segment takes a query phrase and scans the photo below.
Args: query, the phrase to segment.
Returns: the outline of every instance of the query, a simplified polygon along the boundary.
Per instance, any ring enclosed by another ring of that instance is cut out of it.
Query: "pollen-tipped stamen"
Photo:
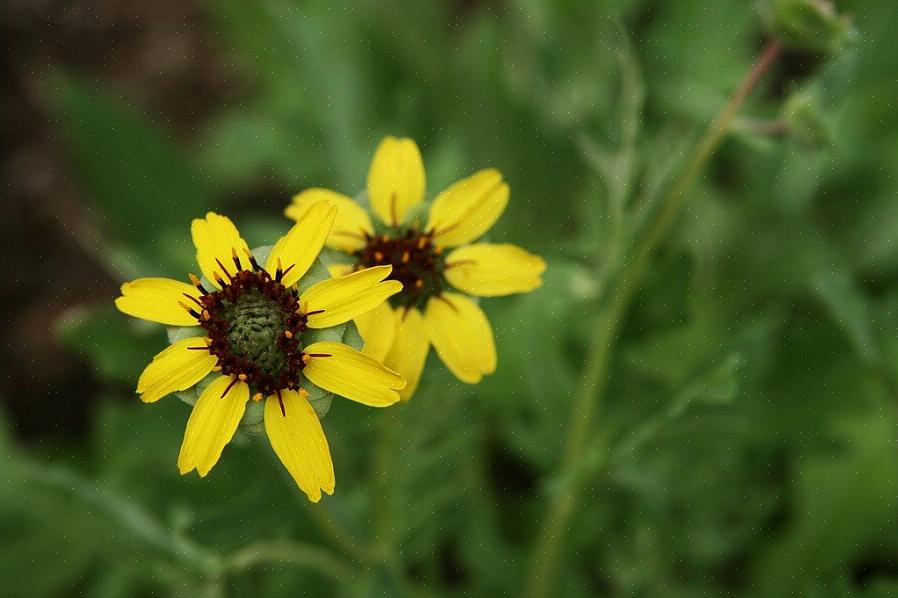
[[[252,252],[248,249],[243,249],[252,267],[254,272],[262,271],[262,268],[261,268]]]
[[[219,266],[227,278],[228,278],[229,284],[233,282],[234,278],[232,276],[225,267],[223,263],[222,263],[220,259],[216,258],[216,262]],[[239,270],[240,269],[238,265],[238,272]]]
[[[202,319],[201,318],[200,313],[196,311],[189,305],[179,300],[178,304],[183,308],[193,317],[198,320]]]
[[[208,294],[208,292],[202,284],[200,280],[195,274],[189,273],[188,275],[190,280],[194,287],[198,290],[204,295]]]
[[[239,377],[235,376],[236,377],[233,377],[231,381],[222,393],[220,398],[225,398],[225,397],[229,392],[237,383],[239,381]]]

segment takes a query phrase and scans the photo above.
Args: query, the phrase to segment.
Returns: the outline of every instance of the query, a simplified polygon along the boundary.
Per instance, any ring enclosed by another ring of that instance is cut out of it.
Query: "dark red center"
[[[432,242],[432,237],[413,228],[402,231],[397,229],[393,235],[386,234],[374,236],[366,235],[366,246],[353,254],[358,259],[357,268],[365,268],[383,265],[392,265],[390,279],[402,282],[403,290],[389,299],[394,306],[413,307],[426,301],[429,297],[440,294],[444,288],[443,277],[444,261],[441,248]]]

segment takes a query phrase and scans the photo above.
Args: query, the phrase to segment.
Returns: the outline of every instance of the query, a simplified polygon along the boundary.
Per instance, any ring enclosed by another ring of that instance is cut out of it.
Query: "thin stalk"
[[[263,542],[252,543],[232,554],[225,562],[225,570],[230,571],[239,571],[270,563],[289,563],[316,570],[342,584],[349,583],[355,576],[355,571],[337,556],[314,545],[283,541]]]
[[[364,564],[368,562],[370,558],[366,547],[362,546],[352,533],[338,523],[321,503],[311,503],[304,494],[297,492],[296,484],[288,472],[283,467],[279,467],[282,477],[289,488],[291,493],[295,495],[297,500],[307,512],[319,531],[347,556],[357,563]]]
[[[375,515],[375,521],[373,531],[375,547],[379,557],[387,561],[393,553],[394,544],[393,531],[393,510],[391,470],[394,455],[399,436],[399,429],[398,414],[391,410],[382,414],[375,460],[375,490],[376,494]]]
[[[574,399],[565,447],[557,478],[563,481],[551,497],[547,507],[542,530],[534,547],[528,581],[524,591],[530,598],[540,598],[550,594],[571,517],[576,509],[582,484],[577,471],[584,457],[596,413],[601,405],[609,378],[609,363],[617,342],[622,322],[628,311],[633,297],[638,290],[655,251],[667,234],[680,211],[687,193],[722,140],[750,93],[776,60],[782,49],[779,41],[771,41],[764,48],[754,65],[696,145],[691,157],[639,238],[624,265],[617,284],[612,288],[607,305],[598,316],[580,385]]]

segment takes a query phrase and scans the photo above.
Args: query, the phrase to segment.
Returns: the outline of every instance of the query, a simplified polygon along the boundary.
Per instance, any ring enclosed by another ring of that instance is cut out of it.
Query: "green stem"
[[[376,501],[375,506],[374,543],[380,558],[387,562],[393,551],[393,513],[391,479],[390,471],[399,435],[398,423],[398,413],[392,410],[381,413],[382,417],[375,460],[375,483]],[[402,409],[403,405],[399,405],[397,409]]]
[[[617,283],[610,292],[608,305],[599,314],[580,385],[574,399],[565,447],[557,478],[562,482],[551,497],[542,529],[534,550],[526,592],[527,597],[539,598],[550,594],[565,535],[569,528],[571,517],[576,509],[582,482],[577,474],[593,428],[593,419],[602,402],[609,378],[609,362],[615,348],[622,322],[628,311],[633,297],[640,287],[655,250],[666,236],[679,213],[687,193],[722,140],[750,93],[780,54],[781,46],[778,41],[770,41],[750,71],[699,141],[684,169],[660,204],[623,266]]]
[[[303,502],[311,518],[321,532],[346,555],[358,563],[365,564],[369,562],[371,558],[368,550],[360,544],[352,534],[335,521],[325,507],[319,503],[312,503],[303,495],[297,498]]]
[[[239,550],[228,558],[225,565],[227,571],[238,571],[271,562],[290,563],[316,570],[332,578],[339,583],[349,583],[355,576],[355,571],[339,558],[317,546],[285,541],[267,542],[263,541],[251,544]]]
[[[356,539],[351,532],[338,523],[321,503],[312,503],[296,488],[296,484],[288,472],[278,463],[278,467],[285,482],[296,499],[306,510],[319,531],[346,555],[356,562],[362,564],[367,563],[370,559],[368,552]]]

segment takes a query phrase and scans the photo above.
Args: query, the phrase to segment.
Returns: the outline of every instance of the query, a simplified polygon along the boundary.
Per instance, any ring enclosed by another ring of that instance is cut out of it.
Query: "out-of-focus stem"
[[[399,432],[399,412],[404,406],[400,404],[394,408],[381,414],[382,418],[378,439],[375,460],[375,488],[376,496],[373,533],[375,546],[380,558],[388,560],[393,552],[393,511],[391,469]]]
[[[608,380],[608,366],[617,341],[621,323],[626,315],[633,297],[638,290],[655,250],[668,233],[691,186],[719,145],[750,93],[776,60],[782,49],[779,41],[771,41],[765,47],[749,72],[698,142],[683,170],[637,240],[610,293],[607,306],[599,313],[578,391],[574,398],[564,452],[557,476],[561,482],[550,498],[541,532],[535,544],[525,594],[532,598],[540,598],[550,594],[571,517],[576,509],[582,482],[576,474],[586,450],[595,414],[601,405]]]
[[[275,541],[271,542],[257,542],[249,545],[232,554],[225,562],[226,571],[237,571],[269,563],[290,563],[316,570],[327,575],[340,583],[347,583],[355,577],[355,571],[340,559],[318,546],[284,541]]]

